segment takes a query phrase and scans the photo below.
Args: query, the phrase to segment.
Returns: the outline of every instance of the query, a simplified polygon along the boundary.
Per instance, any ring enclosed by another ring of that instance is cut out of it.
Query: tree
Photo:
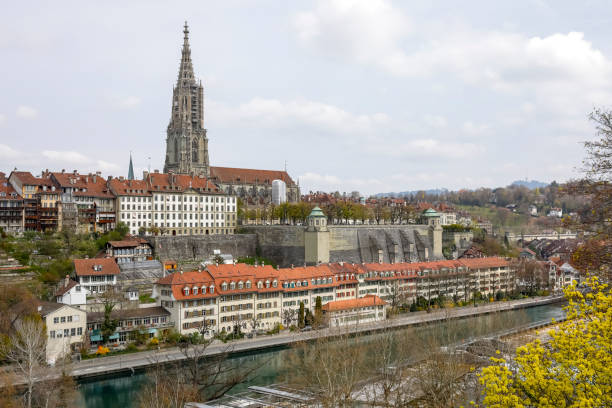
[[[107,344],[110,338],[115,332],[120,320],[113,318],[112,313],[116,305],[121,302],[120,294],[115,290],[114,286],[110,286],[98,297],[103,307],[104,319],[101,325],[101,332],[103,339],[103,344]]]
[[[590,120],[594,123],[598,140],[584,142],[586,157],[583,162],[584,166],[584,178],[570,182],[562,191],[566,195],[581,195],[588,198],[588,204],[580,209],[577,217],[568,217],[564,218],[564,224],[578,229],[585,232],[586,238],[584,248],[575,255],[572,260],[574,264],[584,271],[593,274],[598,274],[608,281],[612,278],[611,274],[612,266],[612,225],[609,221],[612,217],[612,111],[596,109],[589,116]]]
[[[305,325],[305,310],[304,303],[300,301],[298,316],[298,327],[303,328]]]
[[[213,262],[219,265],[223,265],[225,261],[224,262],[224,258],[221,255],[217,254],[216,253],[213,257]]]
[[[322,300],[320,296],[317,296],[315,300],[315,306],[314,323],[317,327],[321,325],[322,325],[323,316],[322,309]]]
[[[522,292],[528,295],[535,295],[541,288],[549,286],[549,281],[547,272],[538,261],[527,259],[520,259],[512,262],[511,268],[514,268],[516,272],[516,277],[518,281],[518,286]]]
[[[565,289],[565,294],[569,303],[566,309],[566,320],[560,323],[556,329],[549,331],[551,340],[545,347],[539,339],[515,350],[517,355],[509,360],[502,358],[492,358],[493,365],[482,369],[479,380],[484,387],[484,406],[497,407],[612,407],[612,289],[594,277],[589,279],[588,284],[590,291],[585,294],[577,290],[575,284]]]
[[[292,324],[295,319],[296,311],[293,309],[284,309],[282,314],[282,318],[283,324],[287,327],[288,327]]]
[[[40,371],[44,364],[46,359],[46,345],[47,339],[44,324],[39,316],[35,315],[30,315],[21,318],[14,323],[14,328],[13,332],[9,337],[9,342],[1,344],[0,348],[6,360],[13,364],[20,377],[23,378],[26,385],[25,404],[28,408],[32,406],[33,394],[35,383],[40,379],[41,375]]]
[[[360,382],[366,379],[366,372],[364,368],[364,361],[367,354],[368,345],[363,342],[355,342],[353,338],[344,332],[338,332],[334,339],[327,337],[319,337],[313,342],[304,342],[296,344],[296,352],[291,354],[289,358],[285,363],[288,375],[289,384],[299,388],[313,388],[317,391],[315,395],[316,401],[324,408],[346,407],[351,406],[352,395],[358,388]],[[350,349],[350,355],[346,353]]]

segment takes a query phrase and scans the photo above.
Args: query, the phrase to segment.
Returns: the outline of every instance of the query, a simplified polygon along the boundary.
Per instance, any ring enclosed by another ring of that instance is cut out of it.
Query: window
[[[64,329],[64,331],[63,336],[65,337],[69,337],[69,331],[70,333],[69,329]]]
[[[79,336],[83,334],[83,332],[82,327],[78,327],[77,330],[77,335],[79,335]]]
[[[228,283],[224,282],[222,284],[222,290],[225,291],[227,290],[227,284]]]
[[[246,288],[249,289],[251,288],[251,283],[252,282],[248,281],[246,283]]]
[[[278,283],[276,279],[273,281],[273,286],[275,289],[278,285]]]
[[[61,323],[65,323],[66,322],[66,318],[67,317],[63,316],[60,318]]]
[[[71,331],[70,336],[75,336],[76,334],[76,328],[71,328]]]
[[[230,290],[234,290],[236,286],[235,282],[231,282],[230,285]]]
[[[258,281],[257,283],[257,287],[260,289],[263,288],[263,283],[262,281]]]
[[[184,295],[187,296],[189,295],[189,289],[190,288],[186,287],[184,289]]]
[[[198,287],[196,286],[195,285],[192,289],[192,291],[193,295],[197,295],[198,293]]]
[[[243,282],[241,281],[239,281],[238,285],[238,289],[243,289]]]
[[[58,324],[59,322],[59,317],[54,317],[53,320],[54,324]]]
[[[212,284],[210,287],[210,292],[211,294],[214,293],[214,287]]]
[[[51,338],[55,338],[55,332],[53,329],[51,332],[50,330],[49,337]]]

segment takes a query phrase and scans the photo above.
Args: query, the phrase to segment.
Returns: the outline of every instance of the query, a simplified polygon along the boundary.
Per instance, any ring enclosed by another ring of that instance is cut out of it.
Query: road
[[[563,297],[553,297],[533,298],[504,302],[497,302],[481,305],[476,308],[472,306],[437,310],[430,313],[424,312],[418,312],[395,317],[384,321],[347,327],[323,329],[309,332],[284,332],[270,336],[261,336],[250,339],[244,339],[225,344],[217,340],[207,347],[206,354],[211,355],[223,353],[236,353],[289,345],[297,342],[313,340],[317,338],[349,333],[351,334],[373,332],[393,328],[424,324],[442,320],[459,318],[535,306],[562,301]],[[170,362],[184,359],[182,352],[176,347],[86,360],[72,364],[70,374],[76,378],[82,378],[135,370],[143,368],[157,362]]]

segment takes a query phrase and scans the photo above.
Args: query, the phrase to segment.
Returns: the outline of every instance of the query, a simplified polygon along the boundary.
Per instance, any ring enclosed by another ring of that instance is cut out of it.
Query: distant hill
[[[533,180],[529,181],[525,180],[516,180],[518,181],[514,181],[511,185],[516,186],[523,186],[533,190],[533,189],[545,187],[549,185],[549,183]]]
[[[445,188],[440,188],[442,189],[437,189],[419,190],[399,192],[378,193],[373,196],[378,198],[382,197],[402,197],[414,195],[424,192],[429,195],[438,195],[449,192],[449,190]]]

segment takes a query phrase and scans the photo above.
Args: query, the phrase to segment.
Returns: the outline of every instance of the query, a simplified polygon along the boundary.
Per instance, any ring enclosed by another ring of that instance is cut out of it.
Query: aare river
[[[147,380],[146,373],[137,373],[131,376],[116,376],[108,378],[85,380],[79,384],[79,406],[89,408],[138,408],[138,399],[143,387]],[[453,329],[458,331],[460,340],[495,334],[494,333],[531,323],[549,321],[553,318],[563,317],[562,303],[538,306],[526,309],[502,312],[498,314],[484,315],[453,321]],[[233,389],[230,394],[241,392],[251,385],[267,385],[283,381],[283,365],[295,351],[289,347],[284,347],[233,356],[228,363],[233,364],[254,364],[261,365],[249,381]],[[395,332],[400,335],[411,330],[441,330],[446,323],[439,323],[432,326],[400,329]],[[378,334],[362,335],[359,340],[366,340]]]

